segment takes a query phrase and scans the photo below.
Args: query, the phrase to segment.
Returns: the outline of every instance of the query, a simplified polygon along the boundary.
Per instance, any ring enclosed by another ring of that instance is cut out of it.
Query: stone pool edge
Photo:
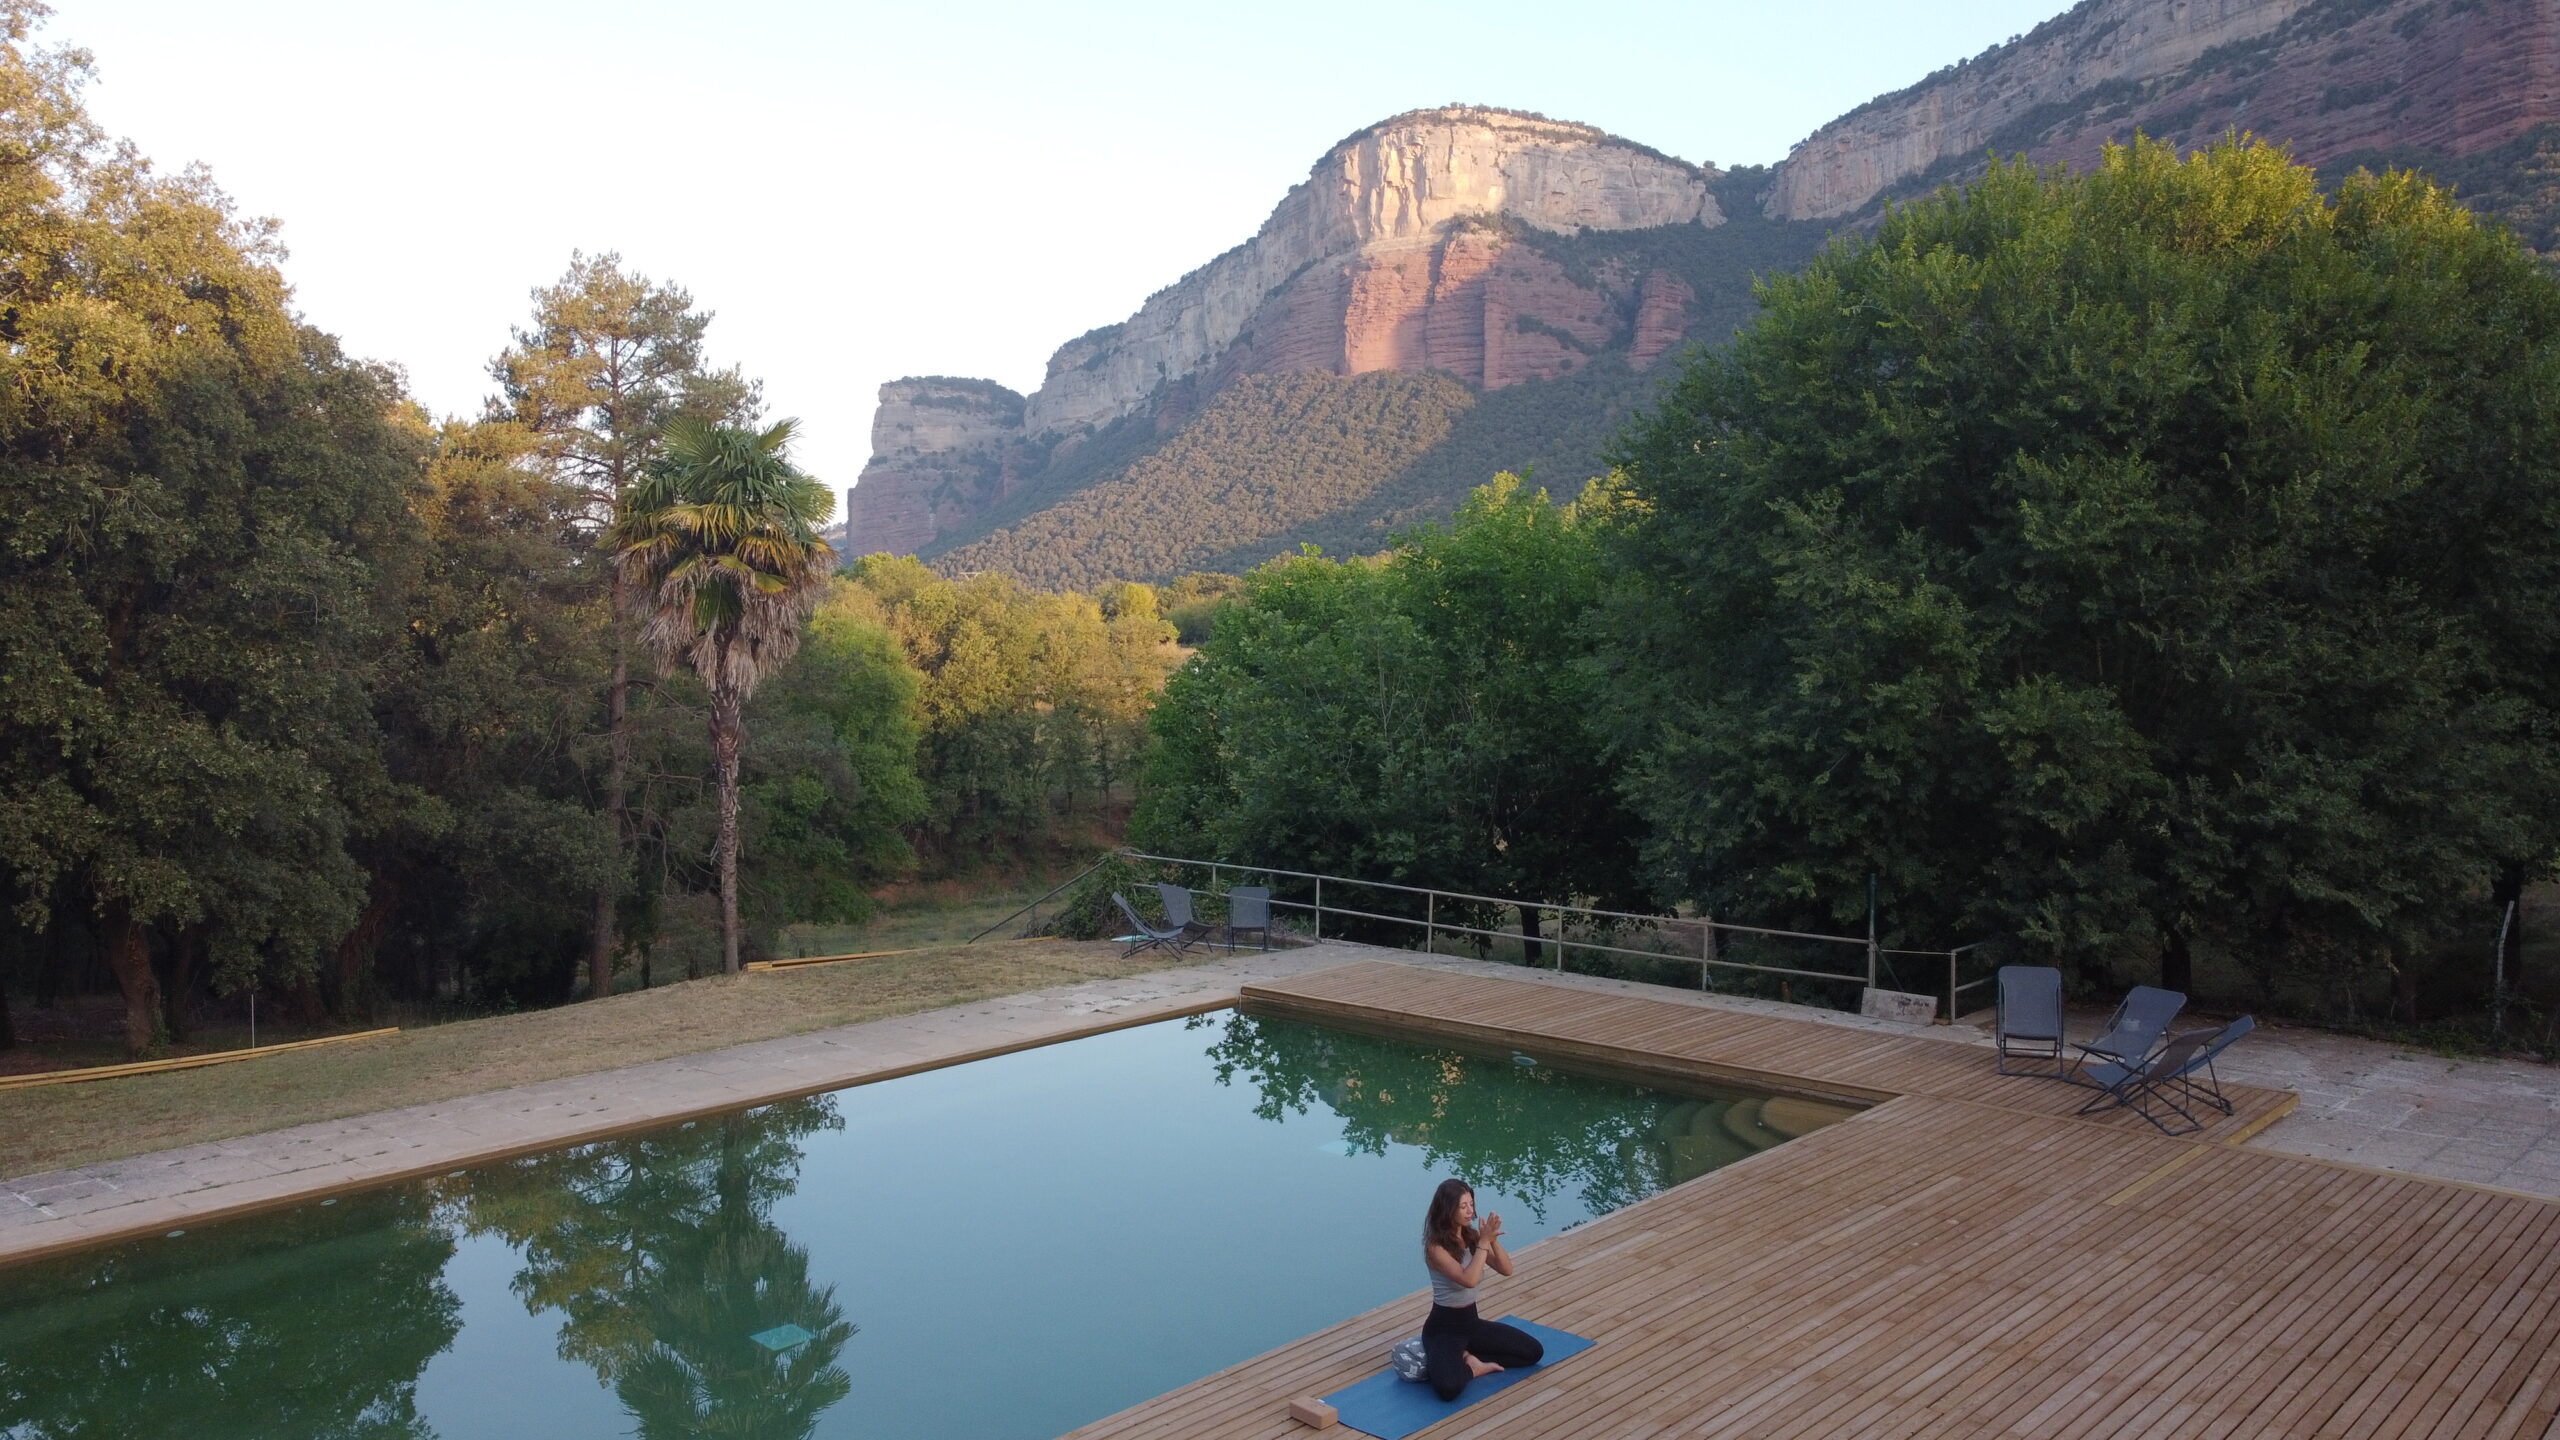
[[[0,1181],[0,1269],[130,1240],[599,1140],[1236,1006],[1246,985],[1258,979],[1340,964],[1350,956],[1332,947],[1311,947],[1002,997],[410,1107],[271,1131],[76,1169]],[[699,1098],[686,1103],[628,1108],[629,1092],[643,1080],[700,1086]],[[184,1169],[179,1188],[115,1198],[151,1184]],[[1126,992],[1149,981],[1171,992],[1134,998]],[[573,1123],[608,1110],[613,1118]]]

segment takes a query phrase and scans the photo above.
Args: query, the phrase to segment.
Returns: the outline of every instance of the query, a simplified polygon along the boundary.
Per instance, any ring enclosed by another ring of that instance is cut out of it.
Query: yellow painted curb
[[[741,967],[744,973],[765,973],[923,952],[929,950],[970,948],[964,944],[919,947],[818,957],[800,957],[747,963]],[[1052,936],[1033,936],[990,942],[995,944],[1052,942],[1060,938]]]
[[[281,1053],[395,1034],[400,1027],[386,1027],[369,1031],[179,1058],[0,1077],[0,1091],[119,1078],[201,1067],[263,1057]]]

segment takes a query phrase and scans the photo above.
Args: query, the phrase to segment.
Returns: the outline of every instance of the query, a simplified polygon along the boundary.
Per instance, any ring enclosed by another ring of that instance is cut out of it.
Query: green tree
[[[533,291],[534,320],[490,366],[502,389],[490,410],[538,438],[537,454],[556,480],[583,501],[578,519],[593,532],[611,524],[622,501],[660,450],[668,423],[683,415],[717,423],[748,424],[761,412],[761,393],[736,369],[708,370],[702,346],[712,315],[696,310],[688,291],[623,270],[620,255],[609,252],[590,257],[576,252],[559,283]],[[634,763],[630,637],[620,624],[633,599],[620,590],[619,572],[608,565],[600,578],[609,590],[610,670],[603,684],[606,750],[602,803],[626,856],[640,839],[628,810]],[[592,893],[589,951],[590,998],[611,995],[619,909],[628,888],[627,875],[599,881]]]
[[[435,432],[424,485],[412,505],[426,544],[401,597],[400,644],[389,648],[375,699],[391,773],[435,798],[451,819],[438,833],[406,833],[362,852],[371,878],[364,913],[332,953],[327,998],[342,1014],[363,1009],[369,970],[411,996],[430,995],[450,975],[469,1001],[508,1004],[546,1003],[569,995],[597,887],[619,886],[626,864],[608,816],[597,813],[582,748],[611,659],[603,592],[593,583],[594,553],[579,524],[586,497],[541,462],[542,438],[512,420],[450,421]]]
[[[919,679],[920,743],[917,768],[929,803],[919,830],[938,863],[952,864],[1004,850],[1090,843],[1090,823],[1136,773],[1148,742],[1145,717],[1176,655],[1151,587],[1120,583],[1094,595],[1041,593],[996,573],[948,581],[912,558],[877,555],[863,558],[848,571],[850,595],[861,597],[900,644]],[[1079,798],[1091,794],[1098,814],[1085,817]]]
[[[165,176],[96,132],[79,105],[87,57],[31,44],[40,6],[7,4],[0,23],[0,245],[12,258],[0,281],[0,488],[0,808],[0,855],[19,922],[44,929],[65,909],[86,912],[125,997],[128,1046],[146,1049],[165,1022],[161,970],[172,967],[181,1005],[200,957],[221,989],[307,976],[357,917],[368,882],[350,847],[371,835],[441,823],[431,804],[386,776],[369,704],[396,577],[414,553],[407,504],[423,455],[389,372],[354,362],[293,318],[268,227],[240,219],[201,172]]]
[[[856,923],[870,916],[870,889],[912,868],[916,856],[905,832],[925,816],[930,803],[917,772],[919,678],[867,595],[838,577],[820,602],[793,662],[758,691],[746,710],[748,739],[741,756],[740,829],[740,902],[747,943],[799,922]],[[692,799],[667,809],[662,845],[670,857],[711,856],[717,827],[716,797],[697,791]],[[696,775],[709,769],[697,722],[687,747],[665,749],[661,764]],[[700,711],[698,687],[686,683],[669,689],[672,705]],[[670,880],[691,887],[693,865],[671,867]],[[661,939],[690,938],[677,928]]]
[[[2328,198],[2278,149],[2233,141],[2186,159],[2140,139],[2078,176],[2000,165],[1975,186],[1913,205],[1765,290],[1766,313],[1727,353],[1693,357],[1665,405],[1622,439],[1612,547],[1623,576],[1600,676],[1663,891],[1805,921],[1851,922],[1876,875],[1892,931],[1932,944],[1991,930],[2078,961],[2158,954],[2165,983],[2187,989],[2194,945],[2208,941],[2260,968],[2348,980],[2417,946],[2503,868],[2547,865],[2555,849],[2552,660],[2560,629],[2560,291],[2512,241],[2413,177],[2359,175]]]
[[[686,665],[706,688],[719,811],[716,852],[721,902],[724,971],[739,969],[738,898],[738,792],[744,704],[763,680],[783,666],[798,649],[803,626],[822,594],[835,556],[814,528],[833,504],[822,484],[792,467],[786,453],[794,424],[786,420],[759,432],[680,418],[670,425],[663,450],[628,497],[606,538],[632,595],[648,597],[643,637],[665,669]]]
[[[1309,554],[1256,569],[1193,659],[1170,680],[1152,722],[1158,746],[1132,838],[1172,853],[1531,899],[1590,897],[1615,907],[1643,900],[1634,862],[1637,823],[1618,801],[1614,771],[1585,723],[1596,696],[1584,667],[1584,616],[1601,595],[1597,544],[1577,512],[1505,475],[1474,493],[1451,524],[1411,530],[1382,560],[1337,562]],[[1523,909],[1524,930],[1535,935],[1538,917]]]

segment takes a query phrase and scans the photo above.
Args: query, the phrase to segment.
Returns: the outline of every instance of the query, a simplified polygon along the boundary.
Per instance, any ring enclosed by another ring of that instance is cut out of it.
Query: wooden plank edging
[[[828,956],[796,957],[775,960],[748,962],[741,968],[744,973],[765,973],[925,952],[930,950],[970,948],[966,945],[926,946]],[[1056,942],[1061,936],[1030,936],[990,942],[996,944]]]
[[[187,1057],[0,1077],[0,1092],[119,1078],[166,1072],[260,1058],[276,1054],[396,1034],[401,1027],[392,1027]]]

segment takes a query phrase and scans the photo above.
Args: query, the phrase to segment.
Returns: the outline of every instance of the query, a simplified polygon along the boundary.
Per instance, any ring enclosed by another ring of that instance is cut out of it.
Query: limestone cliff
[[[2331,0],[2307,8],[2257,42],[2222,48],[2177,73],[2054,119],[2030,141],[2036,159],[2086,165],[2106,142],[2140,130],[2156,136],[2198,145],[2234,128],[2286,141],[2298,159],[2326,169],[2331,161],[2387,151],[2402,157],[2462,158],[2505,146],[2560,118],[2560,5],[2548,0],[2410,0],[2350,5]]]
[[[1007,461],[1021,433],[1024,396],[985,380],[925,377],[897,380],[881,386],[872,432],[872,456],[848,496],[845,519],[850,553],[910,553],[930,543],[950,517],[981,511],[1004,496]]]
[[[1486,390],[1573,372],[1601,353],[1632,353],[1649,364],[1685,334],[1691,286],[1620,263],[1573,275],[1522,238],[1721,225],[1725,217],[1710,189],[1717,174],[1584,126],[1494,109],[1451,107],[1396,116],[1336,144],[1285,197],[1254,237],[1149,298],[1131,318],[1070,341],[1051,357],[1042,387],[1026,399],[983,382],[901,380],[882,387],[872,454],[848,506],[853,545],[860,551],[928,549],[960,520],[994,506],[1024,478],[1047,472],[1088,435],[1171,400],[1194,406],[1246,374],[1440,369]]]
[[[2560,121],[2560,5],[2548,0],[2086,0],[2029,34],[1842,116],[1794,147],[1764,202],[1773,218],[1852,217],[1883,198],[1972,172],[1990,151],[2086,165],[2106,142],[2135,132],[2200,145],[2232,128],[2287,143],[2311,165],[2368,150],[2413,148],[2456,158],[2515,141],[2538,125]]]
[[[1070,343],[1055,355],[1025,417],[1030,433],[1057,434],[1131,413],[1162,384],[1207,370],[1250,331],[1284,289],[1304,292],[1322,313],[1340,304],[1352,332],[1313,351],[1290,349],[1291,367],[1350,373],[1393,367],[1383,357],[1411,352],[1396,332],[1417,325],[1451,222],[1496,215],[1543,231],[1618,230],[1723,220],[1708,187],[1712,173],[1585,127],[1487,109],[1455,107],[1410,113],[1371,127],[1338,144],[1284,197],[1255,237],[1153,296],[1127,321]],[[1460,265],[1487,263],[1486,246],[1460,253]]]
[[[1412,112],[1367,128],[1330,149],[1252,238],[1148,299],[1133,316],[1063,345],[1028,398],[982,381],[902,380],[882,388],[872,458],[848,502],[849,550],[921,551],[1060,580],[1086,571],[1023,557],[1033,518],[1089,487],[1115,484],[1194,423],[1207,423],[1248,378],[1430,372],[1476,397],[1444,418],[1445,437],[1360,499],[1335,498],[1321,522],[1301,516],[1249,545],[1378,544],[1396,526],[1439,513],[1495,469],[1544,464],[1539,478],[1569,492],[1606,448],[1588,430],[1651,400],[1657,367],[1686,344],[1722,339],[1751,313],[1750,278],[1803,264],[1834,225],[1868,224],[1883,201],[1977,173],[1988,151],[2080,165],[2132,131],[2196,145],[2235,129],[2280,142],[2329,174],[2356,164],[2416,166],[2441,176],[2560,265],[2560,0],[2085,0],[2027,34],[1826,124],[1771,172],[1716,172],[1576,124],[1472,106]],[[1253,396],[1358,413],[1372,390],[1309,385],[1254,385]],[[1195,457],[1146,469],[1145,504],[1189,477],[1245,472]]]
[[[1790,219],[1832,218],[1856,213],[1892,186],[1927,173],[1946,159],[1976,157],[2013,127],[2047,106],[2072,103],[2102,87],[2137,82],[2176,71],[2220,45],[2252,39],[2276,28],[2314,0],[2085,0],[2018,39],[1935,74],[1906,90],[1868,102],[1820,129],[1791,150],[1765,203],[1771,216]]]

